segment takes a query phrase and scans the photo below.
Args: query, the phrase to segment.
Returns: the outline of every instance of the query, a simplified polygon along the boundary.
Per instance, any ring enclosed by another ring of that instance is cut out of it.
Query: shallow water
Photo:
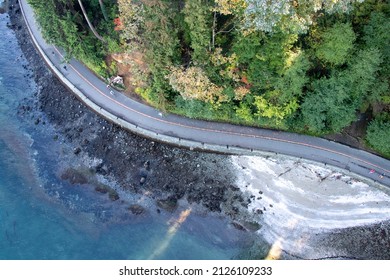
[[[0,259],[227,259],[234,258],[247,244],[243,241],[248,238],[222,218],[209,215],[198,215],[188,206],[184,204],[173,213],[163,212],[159,214],[146,210],[144,214],[138,216],[130,213],[120,202],[112,202],[104,196],[93,191],[93,186],[70,186],[68,182],[61,180],[56,172],[61,164],[62,150],[67,148],[59,141],[53,141],[50,124],[46,124],[44,129],[35,128],[31,120],[24,120],[17,115],[18,105],[26,98],[32,99],[35,86],[28,74],[25,60],[15,38],[13,31],[6,26],[8,19],[6,14],[0,14],[0,91]]]

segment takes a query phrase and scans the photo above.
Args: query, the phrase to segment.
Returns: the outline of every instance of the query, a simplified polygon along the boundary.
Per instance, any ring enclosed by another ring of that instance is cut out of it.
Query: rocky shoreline
[[[235,184],[236,177],[228,156],[182,149],[146,139],[126,131],[98,116],[77,99],[48,69],[33,46],[23,20],[17,1],[10,1],[10,26],[15,32],[22,50],[29,64],[31,71],[31,76],[35,81],[37,88],[34,98],[21,105],[18,114],[24,118],[29,119],[32,126],[45,126],[48,122],[54,127],[55,133],[52,137],[54,141],[63,140],[69,151],[67,156],[75,166],[65,166],[60,172],[59,177],[74,185],[93,184],[98,193],[107,193],[111,201],[123,200],[127,193],[146,196],[155,201],[156,211],[174,211],[181,200],[210,212],[230,217],[234,226],[240,229],[244,229],[242,217],[246,216],[246,199]],[[102,177],[111,179],[111,184],[119,186],[116,188],[98,182]],[[129,209],[133,213],[140,213],[142,206],[138,205],[131,205]],[[80,172],[73,167],[83,165],[87,172]]]

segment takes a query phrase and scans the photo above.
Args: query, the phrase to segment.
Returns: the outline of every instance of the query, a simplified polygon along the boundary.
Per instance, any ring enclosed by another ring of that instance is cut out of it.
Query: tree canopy
[[[134,83],[137,91],[146,101],[159,108],[197,118],[205,118],[319,135],[341,132],[363,113],[370,114],[372,121],[367,134],[367,143],[384,152],[388,151],[380,145],[374,136],[382,127],[385,132],[390,119],[379,117],[390,112],[390,31],[390,3],[385,0],[215,0],[121,0],[114,1],[96,0],[29,0],[35,10],[44,35],[47,40],[65,49],[69,56],[75,56],[83,61],[103,77],[115,74],[116,68],[129,69],[123,73],[125,80],[130,76],[132,81],[139,79],[143,83]],[[390,140],[382,144],[389,147]],[[113,62],[113,57],[122,57]]]

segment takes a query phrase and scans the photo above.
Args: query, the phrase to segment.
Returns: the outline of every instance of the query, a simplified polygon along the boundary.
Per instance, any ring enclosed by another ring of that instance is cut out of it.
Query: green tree
[[[289,66],[289,62],[294,52],[293,47],[299,37],[292,34],[286,34],[281,32],[275,33],[272,36],[254,32],[245,36],[244,34],[237,35],[236,40],[233,45],[232,49],[237,56],[238,67],[247,77],[252,87],[252,92],[259,94],[263,93],[264,90],[273,90],[277,79],[283,74]]]
[[[243,120],[251,124],[254,122],[254,112],[253,112],[251,104],[248,104],[248,102],[243,101],[245,102],[240,102],[240,105],[236,107],[235,112],[236,110],[236,115],[238,118]]]
[[[309,132],[317,134],[332,132],[338,132],[343,128],[350,124],[356,117],[356,106],[353,100],[349,94],[348,83],[342,75],[335,74],[328,78],[322,78],[313,83],[313,91],[306,96],[302,105],[300,106],[304,124]]]
[[[155,102],[153,103],[163,109],[166,107],[168,100],[174,98],[174,93],[168,81],[169,68],[179,63],[180,57],[180,53],[178,37],[178,32],[175,21],[175,15],[178,11],[177,7],[173,5],[172,1],[144,1],[144,20],[142,26],[142,41],[144,49],[146,62],[150,71],[149,79],[150,87],[150,94],[149,98]]]
[[[371,103],[375,103],[376,102],[386,104],[390,104],[390,82],[389,78],[390,74],[390,64],[387,62],[390,61],[390,19],[389,15],[382,12],[377,12],[375,11],[370,14],[370,18],[368,24],[364,26],[363,30],[364,30],[363,38],[366,48],[373,50],[378,50],[381,55],[381,62],[382,62],[378,68],[378,77],[375,82],[375,86],[370,88],[371,92],[368,98]],[[390,10],[390,5],[388,5],[386,10]]]
[[[211,1],[207,0],[185,0],[185,6],[183,10],[184,16],[185,14],[184,20],[188,27],[190,40],[191,40],[190,45],[193,50],[192,57],[194,61],[204,62],[206,60],[208,52],[210,51],[211,33],[211,21],[212,23],[211,15],[212,17],[211,8]]]
[[[285,63],[285,69],[283,73],[280,78],[276,80],[275,87],[281,94],[280,99],[282,103],[287,102],[293,98],[299,98],[303,95],[304,87],[309,83],[309,78],[306,73],[310,68],[311,64],[306,54],[302,51],[298,51],[294,52],[289,51],[289,55]]]
[[[33,8],[44,37],[46,41],[62,48],[67,52],[67,59],[74,57],[81,60],[90,68],[101,76],[106,76],[106,66],[104,62],[104,57],[110,49],[114,49],[118,38],[113,31],[113,23],[105,21],[102,16],[100,5],[91,0],[84,0],[79,6],[75,0],[54,0],[50,1],[40,0],[28,0]],[[89,22],[94,30],[99,36],[95,37],[94,33],[84,19],[83,14],[87,17]],[[110,10],[115,9],[112,4],[107,6]],[[104,40],[97,32],[104,34]],[[106,43],[96,38],[103,39]]]
[[[310,68],[310,63],[306,56],[301,51],[296,53],[290,52],[288,58],[285,63],[285,68],[282,75],[277,77],[273,85],[273,90],[268,90],[261,96],[255,97],[255,105],[257,109],[257,115],[264,117],[276,119],[277,122],[293,114],[299,107],[299,100],[303,93],[304,88],[309,81],[308,77],[306,75],[306,71]]]
[[[354,32],[350,23],[337,23],[330,28],[324,31],[321,35],[321,40],[317,47],[315,46],[316,50],[316,54],[319,59],[332,65],[337,66],[343,64],[347,61],[348,57],[353,49],[356,36]]]
[[[390,61],[390,17],[383,13],[373,12],[370,16],[370,20],[368,24],[364,26],[364,36],[363,38],[365,42],[367,48],[377,48],[381,53],[384,61]],[[386,76],[390,76],[390,67],[389,63],[385,63],[382,67],[381,72]]]
[[[367,134],[366,138],[369,144],[376,150],[390,157],[390,120],[389,115],[384,114],[375,118],[369,125],[367,130]]]
[[[372,92],[376,92],[377,87],[380,83],[378,79],[378,71],[380,70],[380,66],[383,60],[381,54],[378,49],[374,48],[368,49],[361,50],[355,54],[353,60],[352,58],[349,67],[345,72],[345,79],[349,79],[349,89],[353,98],[359,103],[365,99],[369,97]]]

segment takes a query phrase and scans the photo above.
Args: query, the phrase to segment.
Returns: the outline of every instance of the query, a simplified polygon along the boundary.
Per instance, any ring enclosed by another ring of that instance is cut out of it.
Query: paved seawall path
[[[64,64],[64,53],[54,46],[46,43],[41,34],[32,9],[26,0],[19,0],[20,7],[33,42],[41,56],[52,71],[62,82],[88,106],[98,114],[128,130],[148,138],[187,148],[231,154],[260,155],[271,155],[280,154],[308,160],[344,169],[372,180],[386,186],[390,186],[390,161],[370,153],[324,139],[291,133],[249,127],[220,123],[195,120],[170,114],[162,114],[156,109],[133,100],[115,91],[111,94],[105,82],[99,78],[82,64],[73,59],[68,63]]]

